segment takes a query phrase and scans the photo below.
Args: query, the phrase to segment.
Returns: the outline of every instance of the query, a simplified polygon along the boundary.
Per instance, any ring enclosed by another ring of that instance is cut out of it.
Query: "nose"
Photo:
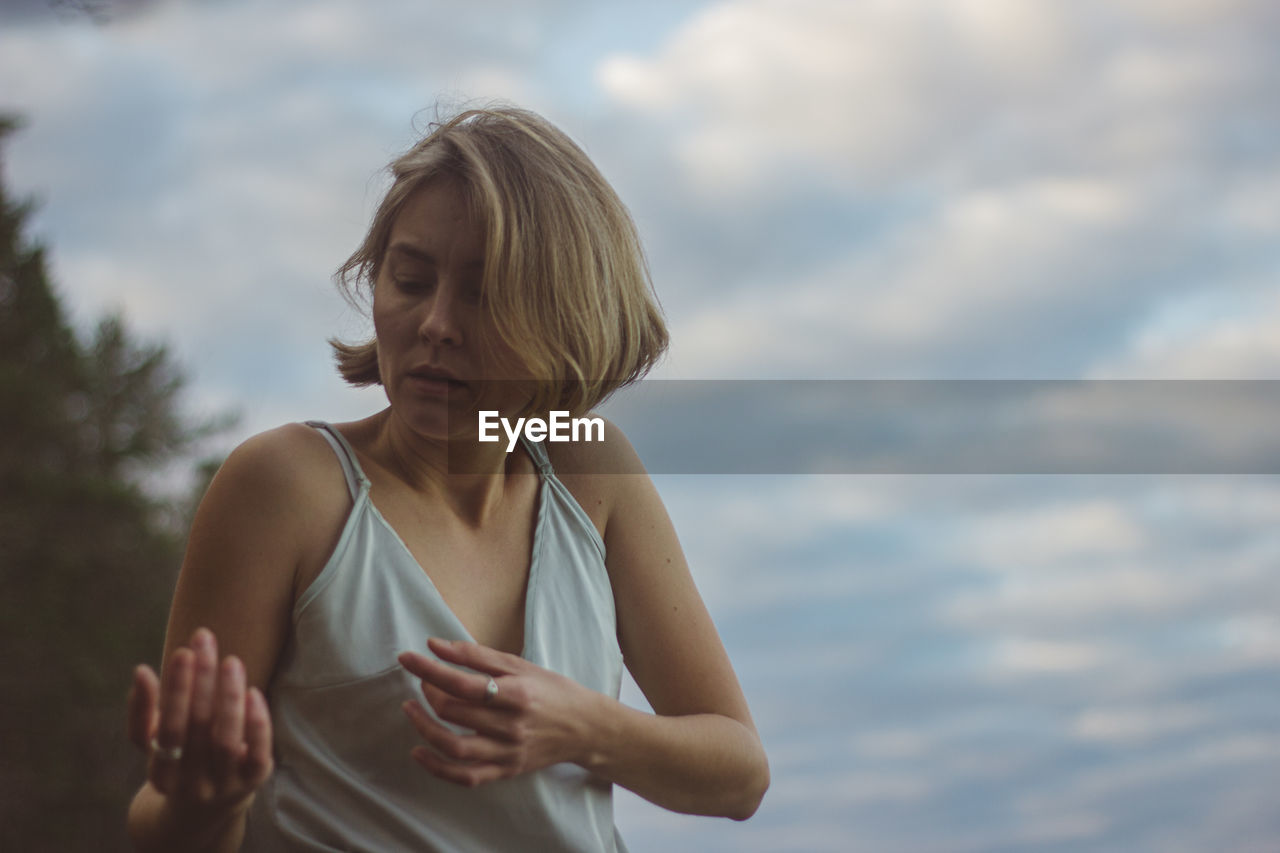
[[[424,314],[419,329],[419,334],[428,344],[458,346],[463,342],[462,326],[457,297],[452,287],[445,285],[436,288],[423,307]]]

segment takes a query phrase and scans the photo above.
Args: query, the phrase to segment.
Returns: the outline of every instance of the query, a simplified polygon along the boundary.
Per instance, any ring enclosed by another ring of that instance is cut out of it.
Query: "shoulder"
[[[549,458],[558,478],[585,509],[604,537],[610,521],[620,507],[628,507],[635,499],[652,493],[652,485],[640,457],[622,430],[608,419],[593,413],[587,417],[600,417],[604,424],[603,440],[581,440],[565,442],[548,442],[546,446]]]
[[[288,423],[248,438],[235,448],[228,460],[243,464],[248,463],[265,467],[268,472],[277,474],[296,469],[299,463],[328,449],[328,443],[316,428],[300,423]]]
[[[300,423],[291,423],[250,437],[231,452],[212,481],[204,501],[211,509],[235,507],[241,520],[256,526],[270,526],[278,535],[304,543],[314,541],[316,534],[325,532],[344,517],[350,505],[350,496],[340,464],[327,441],[315,428]]]
[[[288,424],[248,438],[229,454],[210,484],[193,521],[184,571],[201,576],[227,578],[242,573],[252,573],[255,584],[285,585],[300,591],[322,566],[349,513],[351,499],[340,464],[324,438],[313,428],[300,424]]]
[[[315,428],[299,423],[290,423],[250,437],[233,450],[219,470],[218,477],[239,490],[265,489],[270,494],[289,492],[302,496],[310,493],[314,487],[342,481],[341,469],[327,441]]]
[[[566,476],[594,475],[601,476],[620,474],[645,474],[644,467],[629,440],[620,428],[610,420],[596,413],[590,413],[586,417],[592,420],[598,419],[603,425],[603,440],[595,429],[583,430],[583,436],[576,440],[546,443],[547,451],[557,475]]]

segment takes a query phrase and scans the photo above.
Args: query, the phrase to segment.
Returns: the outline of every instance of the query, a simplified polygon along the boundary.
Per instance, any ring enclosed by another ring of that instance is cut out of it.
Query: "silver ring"
[[[153,756],[159,760],[168,761],[179,761],[183,755],[183,749],[181,745],[170,747],[164,747],[159,743],[157,738],[153,736],[150,741],[150,748]]]
[[[498,693],[499,688],[497,682],[490,676],[486,685],[483,700],[484,704],[489,704],[493,702]]]

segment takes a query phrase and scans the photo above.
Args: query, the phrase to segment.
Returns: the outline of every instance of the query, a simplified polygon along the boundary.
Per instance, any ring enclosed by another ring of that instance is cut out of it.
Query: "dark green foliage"
[[[124,700],[134,662],[157,660],[182,543],[165,519],[186,514],[187,507],[167,507],[141,486],[143,476],[187,452],[210,428],[190,425],[177,406],[181,379],[164,347],[134,343],[119,319],[105,319],[87,343],[76,339],[48,278],[43,249],[27,240],[22,230],[29,211],[0,184],[0,693],[0,850],[124,850],[124,809],[141,779],[141,763],[124,739]],[[0,119],[0,144],[15,125]]]

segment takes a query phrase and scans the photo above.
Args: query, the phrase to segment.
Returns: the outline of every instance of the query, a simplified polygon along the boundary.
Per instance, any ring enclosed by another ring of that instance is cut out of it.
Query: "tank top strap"
[[[531,441],[522,436],[521,441],[544,479],[554,474],[554,470],[548,456],[544,442]]]
[[[353,448],[342,434],[328,422],[311,420],[304,423],[319,431],[332,447],[339,460],[353,501],[358,497],[362,489],[368,486],[370,482],[360,466]]]

